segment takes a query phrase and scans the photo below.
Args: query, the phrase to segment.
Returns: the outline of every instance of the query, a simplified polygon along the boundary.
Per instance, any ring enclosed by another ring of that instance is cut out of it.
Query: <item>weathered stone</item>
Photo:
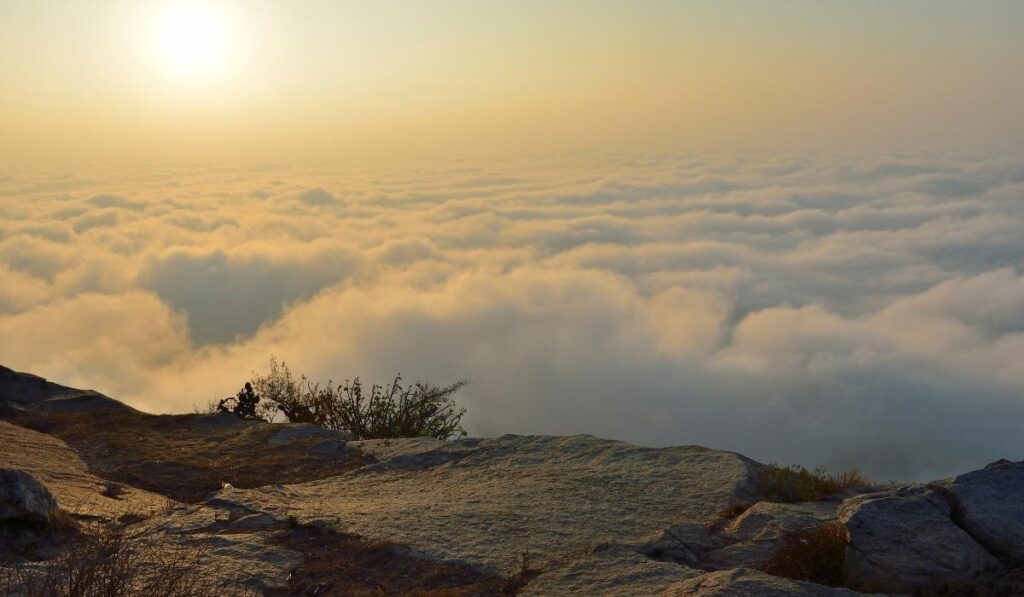
[[[772,576],[761,572],[744,568],[737,568],[709,573],[676,583],[660,594],[664,597],[842,597],[852,597],[862,594],[847,589],[833,588],[813,583]]]
[[[590,553],[560,558],[545,567],[544,573],[531,582],[520,595],[527,596],[566,596],[571,595],[586,596],[645,597],[655,594],[674,583],[698,575],[699,571],[675,563],[655,561],[623,546],[612,546],[605,549],[594,550]]]
[[[51,521],[52,516],[57,510],[57,503],[49,489],[29,474],[19,469],[3,468],[0,472],[0,521],[15,521],[39,523],[47,523]]]
[[[764,502],[758,502],[734,519],[722,526],[719,536],[723,545],[705,555],[705,564],[716,568],[751,567],[764,563],[779,549],[788,535],[816,526],[824,522],[835,519],[838,502],[822,501],[791,504]]]
[[[939,490],[923,486],[908,486],[847,499],[839,506],[838,517],[848,528],[850,540],[845,567],[848,585],[859,590],[886,592],[914,592],[937,588],[949,583],[971,582],[985,572],[1000,568],[1000,563],[952,520],[952,507]]]
[[[295,516],[301,524],[313,518],[335,519],[338,531],[404,544],[432,558],[464,563],[501,574],[512,572],[515,555],[528,549],[540,566],[568,555],[594,553],[575,566],[576,586],[588,587],[583,566],[594,565],[594,586],[610,584],[606,555],[590,551],[599,544],[641,546],[676,526],[706,520],[735,500],[749,499],[757,465],[736,454],[694,447],[652,449],[591,437],[504,436],[497,438],[443,442],[419,439],[354,442],[375,462],[349,474],[301,484],[221,492],[218,496],[279,517]],[[656,562],[639,554],[635,556],[650,561],[651,569],[677,565],[670,562]],[[625,587],[631,574],[624,567],[622,582]]]
[[[983,469],[958,476],[947,488],[954,499],[955,509],[953,514],[957,521],[972,537],[989,551],[1019,565],[1024,564],[1024,462],[1015,463],[1003,461],[989,465]]]

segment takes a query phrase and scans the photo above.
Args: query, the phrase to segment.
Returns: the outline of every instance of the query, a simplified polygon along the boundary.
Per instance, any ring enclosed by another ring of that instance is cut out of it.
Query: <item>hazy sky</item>
[[[0,0],[0,364],[108,394],[148,411],[180,412],[230,394],[273,354],[317,378],[387,380],[396,372],[438,383],[473,380],[460,394],[470,434],[587,433],[650,445],[699,444],[734,450],[763,461],[860,468],[882,480],[959,473],[999,458],[1024,459],[1024,43],[1024,1],[865,1],[391,1],[191,2]]]
[[[765,148],[902,150],[1018,145],[1024,137],[1024,78],[1019,75],[1024,46],[1024,4],[1013,0],[963,1],[683,1],[527,0],[508,2],[482,0],[267,1],[1,0],[0,11],[0,157],[6,159],[137,157],[395,157],[422,153],[464,155],[533,151],[644,151]],[[189,38],[193,31],[171,31],[170,48],[159,46],[167,25],[184,12],[184,20],[208,21],[213,48]],[[191,51],[201,54],[182,69],[173,54]]]

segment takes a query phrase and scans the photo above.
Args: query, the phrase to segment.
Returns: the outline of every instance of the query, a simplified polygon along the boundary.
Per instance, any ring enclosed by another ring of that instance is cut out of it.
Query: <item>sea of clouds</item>
[[[169,164],[62,172],[12,172],[0,177],[0,364],[79,387],[91,387],[148,411],[183,412],[233,392],[273,354],[314,378],[387,380],[397,372],[441,384],[468,377],[473,383],[460,393],[471,435],[587,433],[649,445],[698,444],[738,451],[762,461],[859,468],[882,480],[932,477],[975,467],[998,458],[1024,459],[1024,160],[988,157],[842,157],[792,155],[524,159],[492,163],[452,162],[426,167],[256,165],[221,167]]]

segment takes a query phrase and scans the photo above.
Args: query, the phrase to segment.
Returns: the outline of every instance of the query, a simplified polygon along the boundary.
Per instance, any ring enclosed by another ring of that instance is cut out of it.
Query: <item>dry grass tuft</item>
[[[808,581],[829,586],[840,586],[843,581],[843,569],[848,541],[848,536],[845,528],[840,522],[828,522],[787,536],[781,547],[775,552],[763,568],[766,573],[793,579]]]
[[[773,463],[758,470],[758,484],[765,501],[788,503],[794,503],[818,500],[854,487],[864,487],[874,485],[858,471],[848,471],[833,475],[822,469],[811,471],[800,465],[792,465],[785,468]]]
[[[69,541],[55,557],[35,564],[21,563],[7,566],[0,574],[0,594],[33,597],[67,596],[72,597],[129,597],[139,595],[159,595],[169,597],[211,597],[242,592],[211,579],[201,571],[200,564],[205,556],[205,551],[192,545],[182,544],[162,544],[141,533],[131,531],[129,526],[116,525],[82,532]]]

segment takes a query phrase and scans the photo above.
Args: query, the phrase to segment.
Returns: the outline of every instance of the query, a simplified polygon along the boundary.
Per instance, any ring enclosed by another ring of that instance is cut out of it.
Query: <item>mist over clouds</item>
[[[10,172],[0,182],[0,363],[75,386],[92,387],[146,410],[180,412],[232,392],[273,353],[314,378],[385,380],[395,373],[442,383],[468,376],[473,382],[461,393],[470,433],[588,433],[650,445],[699,444],[739,451],[756,459],[862,469],[880,479],[930,477],[1024,455],[1024,161],[1018,159],[886,156],[851,159],[794,155],[779,158],[672,156],[517,161],[410,168],[318,168],[269,164],[219,168],[182,165],[46,174]]]

